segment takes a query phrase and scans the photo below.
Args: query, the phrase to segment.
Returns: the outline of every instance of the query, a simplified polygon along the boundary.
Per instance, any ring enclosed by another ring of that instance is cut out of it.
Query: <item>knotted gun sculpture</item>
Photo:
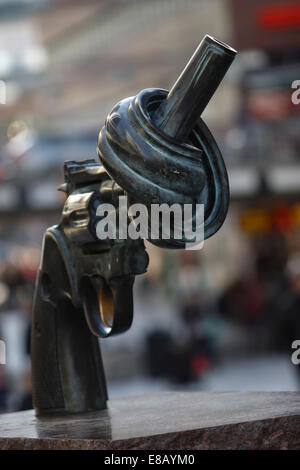
[[[133,315],[133,300],[132,291],[135,275],[146,272],[148,259],[143,240],[117,237],[101,239],[97,236],[98,208],[107,202],[117,208],[118,197],[126,195],[130,204],[143,203],[147,208],[154,204],[204,204],[204,238],[208,238],[220,228],[226,216],[229,198],[227,174],[221,154],[214,139],[200,116],[222,80],[237,53],[232,48],[207,35],[201,43],[169,93],[161,89],[145,89],[135,96],[123,100],[114,107],[99,134],[98,153],[102,165],[93,160],[65,162],[65,183],[62,188],[67,195],[60,224],[46,230],[43,243],[42,258],[37,281],[34,303],[32,333],[32,364],[34,405],[38,414],[71,413],[105,408],[107,397],[106,386],[98,339],[123,332],[130,328]],[[187,241],[184,236],[179,240],[171,230],[170,239],[148,237],[151,242],[163,248],[185,248]]]

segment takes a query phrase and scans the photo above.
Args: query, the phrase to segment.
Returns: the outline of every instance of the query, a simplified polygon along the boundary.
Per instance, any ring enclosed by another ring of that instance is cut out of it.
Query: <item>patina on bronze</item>
[[[228,182],[225,165],[216,143],[200,116],[233,61],[236,52],[226,44],[206,36],[169,93],[160,89],[145,89],[136,96],[123,100],[114,107],[99,135],[98,152],[102,166],[93,160],[65,162],[65,183],[62,188],[67,195],[60,224],[46,230],[34,301],[32,335],[32,361],[34,406],[38,414],[73,413],[106,408],[107,396],[105,378],[97,337],[103,338],[126,331],[131,326],[133,315],[133,300],[132,291],[135,275],[146,272],[148,259],[143,240],[99,240],[96,235],[97,207],[106,202],[117,205],[119,195],[127,195],[130,202],[169,204],[201,203],[205,205],[204,235],[206,239],[218,230],[226,217],[229,199]],[[186,239],[178,240],[172,237],[168,240],[149,240],[159,246],[166,248],[185,248]]]

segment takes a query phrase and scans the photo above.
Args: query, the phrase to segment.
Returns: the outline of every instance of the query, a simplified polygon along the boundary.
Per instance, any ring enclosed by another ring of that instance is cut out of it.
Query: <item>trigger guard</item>
[[[131,327],[133,319],[133,295],[132,291],[134,280],[134,276],[128,275],[110,279],[107,284],[111,292],[113,303],[113,321],[111,326],[109,326],[103,321],[99,298],[91,279],[87,276],[82,279],[81,284],[81,292],[83,309],[86,320],[90,330],[94,335],[100,338],[104,338],[122,333],[126,331]]]

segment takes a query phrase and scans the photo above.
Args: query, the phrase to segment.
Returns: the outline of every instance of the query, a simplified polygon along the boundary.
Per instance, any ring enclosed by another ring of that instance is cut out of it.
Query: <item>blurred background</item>
[[[228,390],[298,390],[300,386],[300,369],[291,362],[291,342],[300,338],[300,107],[292,103],[293,82],[300,79],[300,1],[284,0],[7,0],[0,0],[0,339],[6,341],[6,365],[0,365],[0,408],[2,412],[31,408],[30,350],[29,339],[32,299],[43,234],[47,227],[59,221],[64,198],[56,189],[63,180],[63,161],[96,158],[96,144],[98,132],[112,106],[123,97],[130,96],[147,87],[169,88],[205,34],[209,33],[237,48],[240,52],[224,81],[203,115],[223,152],[229,175],[231,194],[230,210],[224,226],[213,238],[206,241],[201,251],[171,252],[146,245],[151,259],[148,273],[135,280],[135,319],[132,329],[125,334],[101,342],[110,396],[115,397],[169,389]]]

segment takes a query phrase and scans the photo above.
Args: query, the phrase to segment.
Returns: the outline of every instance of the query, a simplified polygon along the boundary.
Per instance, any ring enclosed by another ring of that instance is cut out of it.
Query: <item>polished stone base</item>
[[[300,392],[163,392],[140,396],[112,400],[108,402],[108,410],[75,415],[37,418],[33,411],[29,411],[0,415],[0,449],[100,449],[113,450],[122,449],[169,450],[226,449],[300,449]]]

